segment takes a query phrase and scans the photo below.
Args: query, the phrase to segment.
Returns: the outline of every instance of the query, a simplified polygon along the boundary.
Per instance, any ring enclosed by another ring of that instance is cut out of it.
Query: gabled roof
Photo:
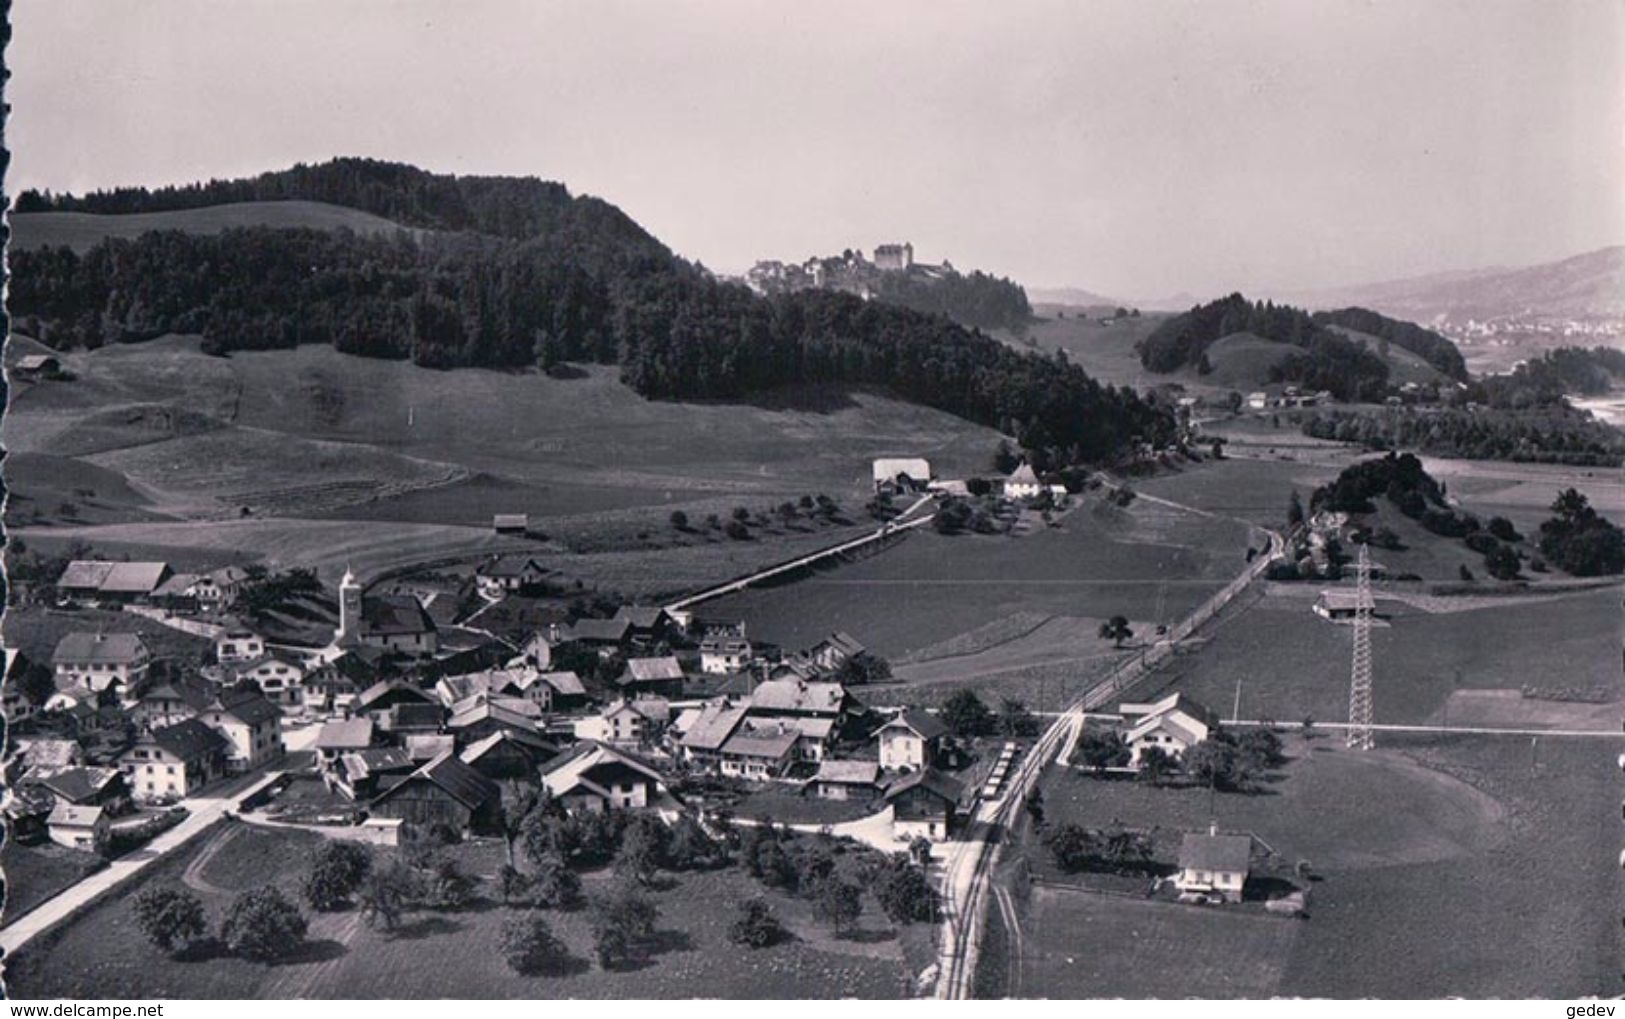
[[[1146,716],[1123,736],[1124,742],[1131,744],[1141,739],[1152,732],[1165,730],[1187,746],[1201,742],[1206,737],[1187,725],[1181,724],[1182,720],[1178,714],[1170,712]]]
[[[245,581],[249,575],[247,570],[241,566],[229,565],[215,570],[206,575],[207,579],[217,586],[225,587]]]
[[[167,700],[181,701],[194,711],[204,710],[214,701],[216,692],[213,686],[193,677],[182,676],[164,679],[149,686],[140,696],[139,703],[145,703]]]
[[[1008,478],[1006,483],[1027,484],[1037,484],[1039,479],[1030,464],[1022,463]]]
[[[1187,833],[1182,840],[1178,864],[1181,869],[1228,872],[1247,872],[1250,867],[1252,836],[1204,833]]]
[[[748,715],[746,707],[719,701],[705,704],[697,710],[697,716],[687,725],[679,744],[689,750],[713,751],[720,750]]]
[[[384,730],[391,731],[407,728],[439,728],[443,720],[442,707],[436,703],[401,702],[393,705],[384,712],[379,726]]]
[[[816,645],[815,650],[830,649],[847,658],[866,653],[867,649],[863,644],[850,634],[843,631],[835,631]]]
[[[583,618],[570,625],[561,636],[564,641],[591,641],[619,643],[625,641],[631,629],[631,623],[624,619],[614,619],[610,620]]]
[[[445,723],[448,729],[461,729],[488,720],[525,731],[534,731],[536,724],[537,716],[517,709],[516,705],[502,703],[501,699],[494,699],[484,695],[478,695],[454,706],[452,717]],[[530,702],[521,701],[517,703],[533,707]]]
[[[799,731],[789,727],[779,728],[760,728],[746,725],[734,733],[721,747],[721,754],[761,758],[777,761],[788,756],[800,735]]]
[[[428,760],[453,750],[455,746],[455,737],[450,734],[438,733],[410,733],[401,738],[406,750],[414,760]]]
[[[572,670],[544,672],[538,677],[539,681],[544,682],[558,694],[568,696],[580,696],[585,695],[586,691],[579,676]]]
[[[94,633],[79,631],[64,635],[58,643],[52,658],[54,664],[82,664],[131,665],[148,656],[148,651],[139,634],[131,632],[111,633]]]
[[[957,804],[963,793],[963,785],[955,779],[940,772],[933,768],[927,768],[911,773],[893,783],[885,792],[885,799],[891,800],[911,789],[920,788],[947,802]]]
[[[149,741],[167,753],[183,761],[190,761],[216,753],[225,753],[229,745],[222,734],[197,719],[188,719],[172,725],[154,730],[140,742]]]
[[[55,797],[47,790],[37,786],[14,786],[9,791],[10,795],[6,799],[4,810],[5,816],[12,819],[38,817],[51,813],[55,808],[57,802]]]
[[[579,785],[586,784],[600,795],[605,795],[603,790],[584,778],[587,772],[607,763],[615,764],[626,768],[663,787],[664,779],[652,765],[633,755],[597,742],[583,741],[567,752],[544,765],[541,770],[541,776],[550,793],[555,796],[567,795]]]
[[[899,475],[906,475],[915,481],[930,481],[931,472],[928,460],[921,458],[896,458],[876,458],[872,465],[872,475],[875,482],[893,481]]]
[[[79,763],[83,757],[82,747],[76,741],[63,739],[25,738],[15,740],[16,760],[26,767],[66,768]]]
[[[533,555],[500,555],[480,565],[477,570],[478,575],[499,579],[522,577],[529,572],[548,573],[547,569]]]
[[[897,729],[910,731],[925,741],[936,740],[948,734],[948,728],[934,716],[918,708],[906,708],[895,717],[882,726],[879,732]]]
[[[349,719],[329,721],[322,726],[315,740],[314,748],[318,750],[357,750],[371,746],[374,734],[374,724],[372,718],[361,716]]]
[[[219,691],[212,702],[202,710],[218,711],[250,726],[257,726],[274,720],[281,721],[282,710],[257,690],[247,690],[240,688],[230,688]]]
[[[81,766],[59,769],[37,769],[26,776],[29,783],[45,787],[61,800],[76,802],[92,798],[102,793],[114,781],[121,777],[118,769]]]
[[[103,593],[147,594],[157,588],[169,571],[167,564],[160,562],[116,562],[98,588]]]
[[[359,695],[356,702],[356,711],[366,711],[391,693],[423,703],[430,703],[435,699],[423,690],[404,681],[396,679],[378,681],[370,686]]]
[[[424,634],[436,631],[435,623],[415,596],[401,594],[386,594],[363,598],[362,613],[362,629],[368,633],[379,636]]]
[[[75,560],[70,562],[57,582],[58,588],[98,590],[113,568],[112,562]]]
[[[497,785],[460,759],[452,751],[445,751],[413,772],[400,783],[379,795],[373,802],[384,802],[402,788],[418,780],[426,781],[438,787],[470,810],[477,810],[501,794]]]
[[[152,594],[156,597],[166,597],[177,598],[187,596],[193,587],[200,579],[200,575],[189,573],[178,573],[171,576],[153,590]]]
[[[652,629],[660,623],[664,617],[669,622],[669,615],[663,607],[657,606],[631,606],[623,605],[618,609],[614,619],[619,620],[624,620],[639,629]]]
[[[340,759],[340,765],[349,781],[354,782],[381,772],[398,772],[414,769],[415,763],[410,753],[403,747],[378,747],[344,753]]]
[[[821,783],[848,785],[877,786],[879,782],[880,769],[878,763],[873,761],[845,760],[826,759],[820,763],[819,768],[811,781]]]
[[[94,827],[104,817],[104,809],[99,806],[90,807],[74,805],[59,801],[50,814],[47,822],[49,826],[78,827]]]
[[[510,730],[500,730],[468,745],[460,754],[462,760],[466,763],[473,764],[500,746],[511,744],[522,748],[527,754],[536,752],[551,753],[556,751],[556,747],[538,735]]]
[[[1144,703],[1122,703],[1118,711],[1125,716],[1152,716],[1166,714],[1177,710],[1202,723],[1210,728],[1216,728],[1220,723],[1219,718],[1212,710],[1183,693],[1178,692],[1168,695],[1154,702]]]
[[[793,711],[816,713],[839,714],[847,697],[844,687],[839,683],[813,682],[797,679],[779,679],[765,682],[756,687],[751,696],[751,708],[754,713],[769,713],[775,711]]]
[[[685,677],[676,656],[637,658],[628,659],[626,663],[626,673],[619,679],[622,685],[651,682],[680,681]]]

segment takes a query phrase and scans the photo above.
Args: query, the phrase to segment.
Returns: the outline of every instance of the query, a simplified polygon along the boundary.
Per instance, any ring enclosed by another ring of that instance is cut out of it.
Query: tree
[[[627,960],[652,937],[660,913],[652,901],[631,888],[625,888],[597,901],[593,925],[595,954],[603,968],[612,968]]]
[[[624,832],[616,869],[641,885],[648,885],[661,867],[667,863],[669,831],[663,821],[651,814],[640,813],[633,818]]]
[[[973,690],[960,689],[950,696],[943,706],[940,717],[955,735],[966,737],[986,735],[992,730],[993,716],[987,706]]]
[[[861,890],[856,886],[833,876],[819,882],[814,895],[814,914],[838,934],[844,933],[856,923],[862,912]]]
[[[501,949],[504,959],[514,971],[526,975],[532,975],[562,970],[569,961],[568,950],[562,941],[554,935],[543,916],[535,911],[510,917],[503,925],[501,937]]]
[[[202,939],[207,934],[207,920],[203,905],[196,895],[185,889],[153,887],[138,895],[134,901],[136,922],[149,941],[166,953],[178,954]]]
[[[425,889],[425,898],[428,904],[447,909],[460,909],[472,900],[477,881],[466,872],[458,861],[451,857],[440,857],[429,867]]]
[[[404,915],[408,904],[419,896],[419,883],[416,871],[402,862],[394,861],[388,867],[373,867],[359,891],[358,904],[362,918],[373,928],[392,932]]]
[[[334,840],[325,842],[316,852],[303,883],[303,890],[306,900],[312,908],[324,912],[338,911],[349,905],[352,897],[361,887],[372,865],[371,855],[366,847],[355,842]]]
[[[527,879],[527,892],[529,900],[535,905],[550,908],[571,908],[581,900],[582,886],[580,876],[557,855],[548,855],[541,858],[534,866],[534,871]]]
[[[1013,472],[1020,466],[1021,460],[1020,456],[1012,447],[1008,440],[1001,438],[995,451],[993,459],[993,467],[998,473],[1007,475]]]
[[[738,914],[730,926],[727,934],[731,943],[755,949],[769,947],[781,941],[787,933],[765,900],[757,897],[740,901]]]
[[[1303,505],[1298,493],[1295,489],[1291,492],[1287,517],[1287,524],[1294,527],[1304,524],[1305,516]]]
[[[1008,697],[1002,698],[997,723],[1000,734],[1009,737],[1031,737],[1039,731],[1039,721],[1028,709],[1024,702]]]
[[[523,830],[524,823],[529,816],[543,805],[544,795],[543,787],[538,783],[524,782],[509,780],[501,785],[501,810],[500,819],[505,845],[506,864],[512,868],[516,863],[516,846]]]
[[[1570,488],[1561,493],[1552,505],[1554,516],[1540,525],[1539,549],[1543,556],[1553,564],[1575,576],[1598,576],[1625,573],[1625,531],[1596,513],[1585,496],[1576,489]]]
[[[1458,571],[1460,579],[1465,582],[1473,582],[1476,578],[1472,572],[1466,564],[1461,564]]]
[[[836,675],[836,680],[846,686],[867,685],[888,682],[892,676],[892,670],[887,660],[868,651],[861,651],[845,659]]]
[[[694,817],[683,813],[671,827],[666,849],[668,865],[676,869],[691,870],[721,866],[727,862],[726,846],[712,837]]]
[[[221,941],[232,954],[256,961],[272,961],[289,957],[302,947],[308,928],[307,921],[294,904],[275,885],[266,885],[238,894],[232,902],[222,923],[220,934]]]
[[[1132,752],[1124,742],[1121,733],[1116,730],[1086,728],[1080,736],[1071,762],[1097,770],[1113,767],[1122,767],[1129,762]]]
[[[886,916],[895,924],[935,921],[938,911],[938,895],[924,869],[904,854],[897,854],[878,868],[878,872],[868,885]]]
[[[1065,872],[1073,873],[1087,869],[1095,853],[1095,838],[1089,830],[1073,822],[1068,822],[1048,830],[1043,841],[1058,866]]]
[[[735,519],[728,522],[725,527],[725,533],[730,539],[742,541],[750,539],[751,535],[748,525],[742,521]]]
[[[51,669],[26,657],[19,652],[15,656],[10,674],[5,681],[14,684],[25,700],[36,707],[41,706],[53,696],[56,691],[55,680]]]
[[[1492,516],[1488,523],[1487,528],[1490,534],[1503,541],[1511,543],[1520,542],[1522,538],[1511,521],[1503,516]]]
[[[1497,580],[1508,581],[1517,579],[1520,571],[1521,563],[1517,553],[1510,547],[1498,544],[1484,555],[1485,566],[1490,575]]]
[[[1132,638],[1133,632],[1126,617],[1119,615],[1114,615],[1100,625],[1099,636],[1103,639],[1108,639],[1114,641],[1114,646],[1120,648],[1125,640]]]
[[[1148,746],[1140,751],[1138,763],[1138,778],[1154,786],[1161,785],[1175,769],[1175,759],[1160,747]]]

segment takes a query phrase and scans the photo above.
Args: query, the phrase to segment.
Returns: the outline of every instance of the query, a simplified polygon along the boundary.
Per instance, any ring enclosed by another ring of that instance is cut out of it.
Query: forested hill
[[[1447,376],[1465,383],[1469,378],[1464,357],[1452,341],[1437,333],[1410,322],[1391,318],[1365,308],[1349,307],[1337,310],[1316,312],[1312,317],[1317,324],[1338,326],[1373,336],[1416,354]]]
[[[840,382],[884,386],[905,398],[1009,431],[1034,453],[1040,465],[1111,459],[1137,439],[1164,441],[1173,433],[1171,418],[1130,392],[1102,386],[1066,360],[1022,353],[940,316],[822,291],[761,298],[678,258],[612,204],[573,196],[562,185],[517,178],[455,178],[373,160],[343,160],[254,178],[148,191],[126,188],[77,198],[30,193],[19,200],[18,209],[127,213],[196,208],[208,203],[297,199],[352,206],[428,233],[362,236],[346,230],[239,228],[206,235],[164,230],[100,243],[82,254],[62,247],[12,251],[10,308],[19,329],[59,348],[139,341],[167,333],[197,333],[212,353],[323,343],[357,355],[406,359],[432,367],[552,368],[570,360],[620,364],[625,383],[647,397],[735,399],[785,384]]]

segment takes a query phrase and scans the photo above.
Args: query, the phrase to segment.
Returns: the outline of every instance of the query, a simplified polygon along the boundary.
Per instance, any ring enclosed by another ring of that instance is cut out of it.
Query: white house
[[[591,742],[583,742],[568,752],[544,764],[540,776],[543,785],[551,798],[564,806],[566,811],[602,811],[610,809],[675,808],[679,803],[667,788],[659,772],[643,760],[618,749]]]
[[[1362,608],[1369,612],[1375,608],[1374,598],[1368,592],[1362,596],[1358,591],[1348,590],[1328,589],[1321,592],[1313,607],[1315,613],[1325,619],[1335,622],[1352,622]]]
[[[1218,725],[1218,719],[1210,710],[1182,694],[1176,693],[1152,703],[1125,703],[1119,707],[1127,728],[1123,738],[1131,753],[1131,766],[1138,767],[1145,752],[1152,747],[1158,748],[1171,757],[1178,758],[1191,748],[1205,740]]]
[[[872,470],[873,485],[876,491],[887,489],[902,491],[924,490],[933,478],[928,460],[921,458],[880,458],[873,461]]]
[[[250,680],[254,682],[271,702],[288,711],[296,710],[305,705],[303,687],[305,668],[291,656],[273,653],[254,660],[234,664],[229,672],[236,681]]]
[[[51,841],[63,846],[87,852],[95,852],[110,833],[110,821],[105,809],[99,806],[77,806],[59,801],[48,816],[47,829]]]
[[[497,598],[507,594],[520,592],[534,587],[542,582],[549,572],[536,558],[524,555],[505,555],[496,557],[480,566],[476,571],[477,583],[482,594],[489,598]]]
[[[232,604],[241,593],[248,576],[247,570],[238,566],[227,566],[197,577],[188,587],[188,593],[205,608],[222,609]]]
[[[254,661],[263,657],[266,653],[265,639],[251,631],[239,628],[230,628],[216,637],[215,646],[217,661],[223,664]]]
[[[1248,408],[1255,410],[1262,410],[1267,408],[1269,401],[1268,395],[1263,391],[1249,393],[1246,400]]]
[[[745,625],[741,623],[734,626],[715,627],[708,630],[699,645],[701,673],[710,675],[727,674],[741,671],[749,665],[753,657],[753,649],[745,634]]]
[[[654,727],[668,722],[670,715],[669,703],[660,698],[645,698],[636,700],[619,700],[608,705],[600,713],[575,721],[573,728],[576,738],[619,746],[637,746],[650,736]]]
[[[1038,478],[1030,464],[1022,463],[1003,483],[1003,494],[1006,499],[1016,500],[1036,497],[1045,490],[1045,486]]]
[[[923,769],[932,763],[947,732],[946,726],[931,715],[921,710],[909,708],[904,710],[876,731],[879,747],[879,763],[883,769],[909,771]]]
[[[127,689],[139,683],[146,674],[151,660],[150,653],[137,633],[104,633],[74,632],[66,635],[59,641],[52,658],[58,687],[84,686],[97,693],[113,688]]]
[[[230,745],[226,762],[229,772],[238,773],[252,771],[267,762],[282,756],[284,752],[281,730],[282,710],[262,695],[251,691],[223,690],[196,714],[198,719],[225,737]]]
[[[1252,840],[1250,835],[1219,835],[1215,824],[1207,833],[1187,833],[1183,838],[1174,883],[1181,893],[1216,895],[1229,902],[1240,902],[1250,867]]]
[[[736,731],[722,746],[720,752],[720,769],[723,775],[755,781],[764,781],[782,776],[793,758],[795,747],[800,737],[799,731],[790,725],[772,726],[754,725],[748,722]]]

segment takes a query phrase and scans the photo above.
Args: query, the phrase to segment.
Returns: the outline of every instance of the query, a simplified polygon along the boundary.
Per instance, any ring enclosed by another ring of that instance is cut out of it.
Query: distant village
[[[882,274],[905,274],[927,279],[939,279],[957,273],[951,263],[930,264],[915,262],[912,242],[880,244],[874,250],[872,260],[865,258],[862,249],[848,249],[838,256],[812,257],[800,263],[787,263],[775,260],[758,261],[746,274],[745,281],[758,294],[783,293],[806,289],[831,289],[847,291],[866,298],[875,297],[874,286]]]

